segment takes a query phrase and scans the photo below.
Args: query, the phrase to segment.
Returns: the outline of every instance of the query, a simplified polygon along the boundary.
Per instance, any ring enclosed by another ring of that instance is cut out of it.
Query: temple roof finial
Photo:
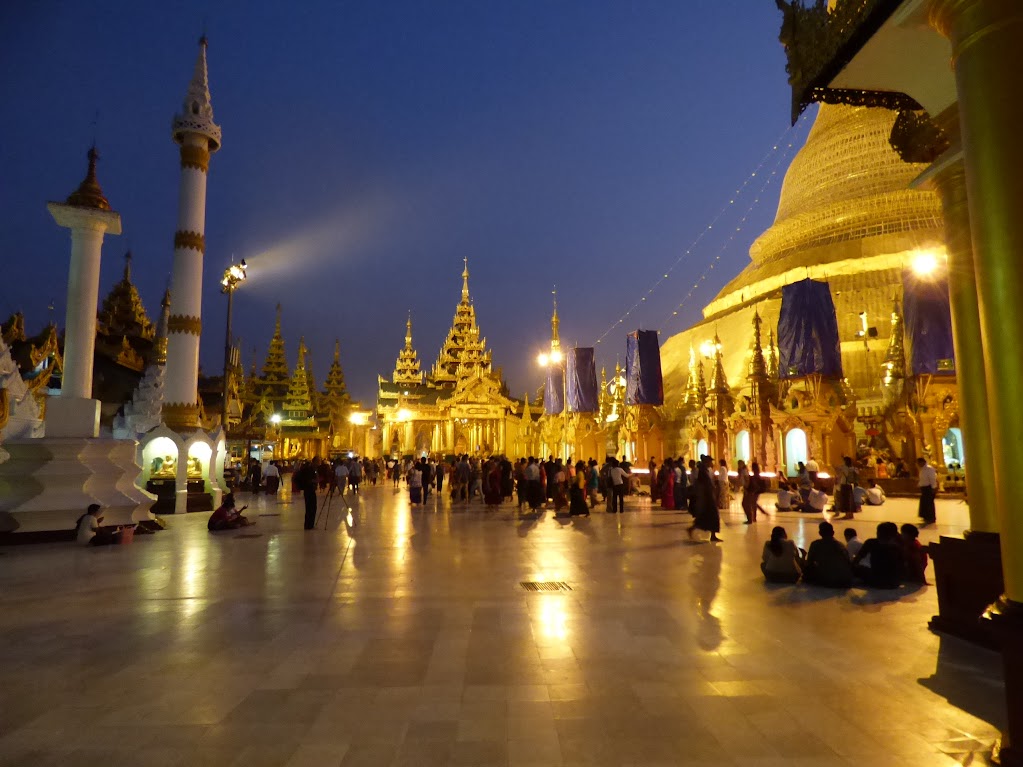
[[[552,336],[551,341],[551,348],[556,349],[560,347],[560,339],[559,332],[560,322],[557,310],[557,292],[556,285],[552,291],[553,301],[553,311],[551,321]]]
[[[187,90],[181,113],[177,114],[172,123],[172,136],[176,143],[183,144],[186,134],[198,134],[208,139],[210,152],[215,152],[220,148],[222,136],[221,127],[215,124],[208,79],[207,56],[208,40],[204,34],[199,41],[199,50],[192,78]]]
[[[111,211],[111,206],[105,197],[98,182],[96,172],[97,162],[100,156],[94,143],[88,153],[88,167],[87,174],[79,186],[66,200],[66,204],[78,207],[90,208],[107,211]]]
[[[463,258],[464,264],[464,269],[462,275],[463,280],[462,293],[462,301],[469,301],[469,292],[468,283],[469,273],[467,263],[467,257]]]

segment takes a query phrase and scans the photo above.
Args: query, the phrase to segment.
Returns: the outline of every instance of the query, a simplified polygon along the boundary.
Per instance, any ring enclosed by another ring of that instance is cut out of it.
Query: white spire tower
[[[179,433],[199,428],[199,411],[197,385],[201,326],[201,310],[207,176],[210,155],[221,146],[221,128],[214,123],[208,80],[206,55],[207,41],[204,35],[200,40],[198,57],[181,112],[172,121],[172,137],[180,147],[181,173],[178,224],[174,239],[174,256],[171,286],[174,304],[168,323],[166,376],[163,415],[166,424]]]

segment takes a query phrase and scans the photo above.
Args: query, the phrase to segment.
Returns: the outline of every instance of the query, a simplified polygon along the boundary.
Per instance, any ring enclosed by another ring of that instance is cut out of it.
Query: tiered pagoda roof
[[[116,283],[104,300],[98,316],[99,332],[109,335],[122,336],[152,340],[155,336],[155,328],[147,314],[139,294],[131,279],[132,254],[129,250],[125,255],[125,263],[122,279]]]
[[[290,378],[281,328],[281,305],[277,304],[276,313],[275,329],[262,370],[262,378],[261,382],[266,393],[273,399],[280,399],[285,397],[288,392]]]
[[[335,340],[334,356],[326,378],[324,393],[329,397],[334,397],[339,399],[348,397],[348,395],[340,360],[340,345],[339,340]]]
[[[410,313],[406,326],[405,345],[399,353],[392,376],[393,384],[415,386],[423,383],[423,374],[420,368],[420,362],[412,343],[412,322]]]
[[[456,308],[454,320],[431,373],[428,378],[431,383],[452,389],[460,379],[473,375],[482,375],[491,373],[492,357],[491,352],[487,350],[485,338],[481,337],[476,321],[475,310],[469,296],[468,280],[469,274],[466,258],[462,275],[463,281],[461,299]]]
[[[286,426],[315,426],[312,401],[306,366],[306,356],[307,350],[302,337],[299,347],[298,361],[291,379],[287,395],[282,408],[284,410],[282,424]]]

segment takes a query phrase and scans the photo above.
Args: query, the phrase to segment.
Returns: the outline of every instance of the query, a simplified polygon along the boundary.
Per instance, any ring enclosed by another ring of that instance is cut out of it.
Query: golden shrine
[[[493,370],[491,354],[477,324],[475,308],[470,298],[468,265],[465,259],[460,300],[456,307],[454,319],[431,371],[424,375],[413,344],[411,315],[407,321],[404,347],[400,350],[390,380],[378,375],[377,414],[380,440],[375,447],[379,454],[396,456],[433,454],[439,456],[459,454],[486,455],[499,454],[520,455],[523,446],[524,424],[531,423],[527,403],[510,398],[499,368]]]

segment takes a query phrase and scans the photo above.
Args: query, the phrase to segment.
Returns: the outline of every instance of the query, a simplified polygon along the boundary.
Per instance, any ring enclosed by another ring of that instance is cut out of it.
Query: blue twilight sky
[[[516,397],[542,382],[533,358],[548,338],[552,288],[557,283],[563,342],[591,345],[644,296],[648,298],[598,345],[598,362],[613,366],[629,329],[656,328],[666,337],[698,318],[700,308],[747,262],[748,245],[772,221],[784,166],[773,145],[802,139],[806,124],[787,133],[789,99],[775,5],[769,0],[303,0],[297,3],[8,1],[0,5],[0,105],[5,138],[0,144],[0,316],[22,309],[33,333],[53,315],[63,324],[69,240],[47,214],[45,203],[68,195],[84,176],[86,152],[95,135],[102,157],[98,175],[112,206],[122,215],[124,234],[105,241],[101,297],[120,276],[125,249],[133,250],[135,279],[153,319],[170,273],[178,194],[178,158],[168,130],[184,96],[204,24],[210,38],[209,69],[215,116],[223,128],[223,149],[212,158],[208,191],[202,364],[212,374],[221,366],[225,303],[216,282],[232,257],[249,259],[251,278],[235,298],[235,325],[247,369],[255,350],[261,365],[272,332],[275,303],[281,302],[290,363],[294,364],[300,334],[306,336],[317,380],[326,374],[336,336],[351,392],[371,405],[378,373],[390,374],[412,310],[415,345],[426,369],[434,362],[459,298],[462,258],[469,258],[471,292],[483,334]],[[768,154],[769,161],[698,246],[650,296],[646,296]],[[672,312],[718,254],[721,259],[680,311]],[[741,223],[772,167],[782,168]]]

